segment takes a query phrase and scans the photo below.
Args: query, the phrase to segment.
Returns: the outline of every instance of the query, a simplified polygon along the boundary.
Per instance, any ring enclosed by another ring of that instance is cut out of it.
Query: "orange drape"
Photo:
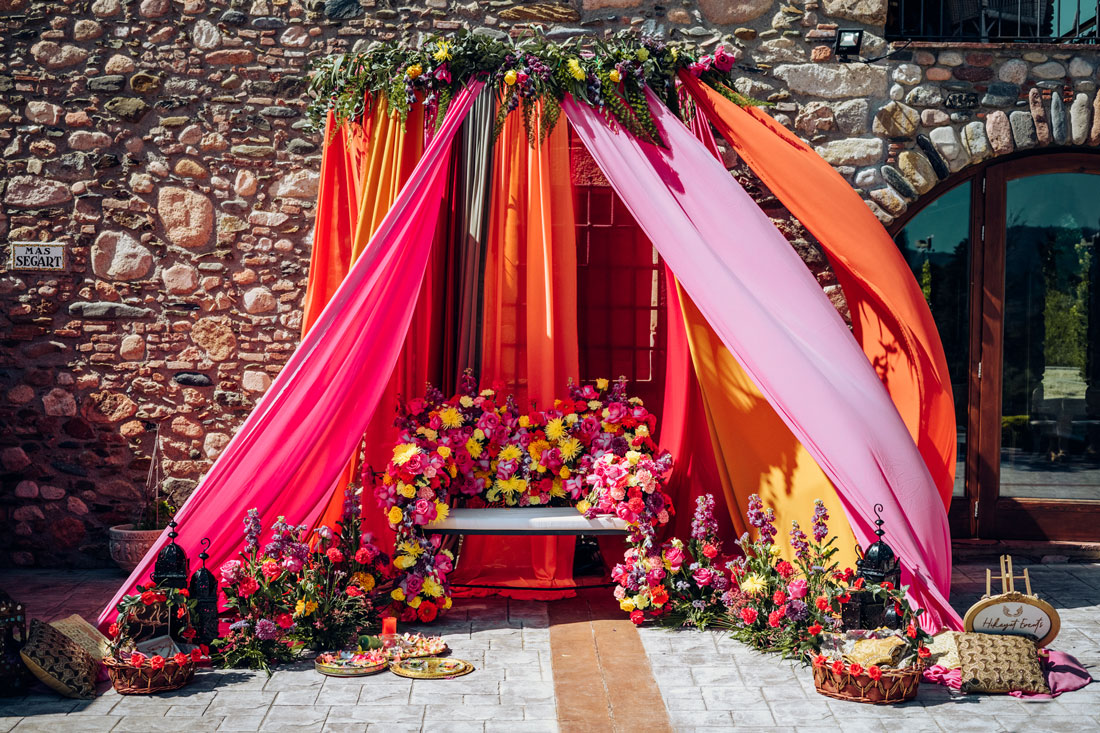
[[[364,250],[421,157],[424,146],[423,107],[417,104],[411,108],[405,121],[390,113],[383,95],[375,101],[369,120],[364,121],[365,140],[361,145],[363,152],[355,226],[344,240],[330,243],[328,249],[340,251],[338,255],[317,254],[321,242],[315,241],[310,284],[313,288],[313,262],[328,262],[330,269],[342,265],[344,270],[328,273],[326,281],[342,280],[351,264]],[[438,246],[431,254],[421,291],[403,350],[379,407],[366,432],[365,455],[368,464],[380,469],[388,462],[397,435],[392,426],[397,395],[413,396],[423,392],[425,383],[430,378],[437,379],[439,340],[432,337],[437,333],[439,315],[434,305],[440,255]],[[343,488],[357,479],[360,470],[359,457],[354,455],[339,480],[329,503],[319,523],[334,526],[341,513],[343,502]],[[365,496],[363,527],[391,544],[393,533],[381,512],[375,511],[373,496]],[[334,291],[315,296],[310,302],[320,303],[317,315]]]
[[[837,537],[838,554],[835,559],[843,566],[855,567],[854,537],[835,489],[824,473],[763,396],[685,292],[677,285],[694,366],[702,393],[724,497],[737,533],[747,531],[745,520],[749,496],[755,492],[776,514],[776,526],[780,533],[778,545],[791,560],[791,551],[785,535],[796,519],[808,535],[815,498],[823,501],[831,517],[830,528]]]
[[[494,150],[493,194],[486,260],[482,382],[503,381],[521,404],[528,398],[542,408],[549,408],[564,392],[569,379],[579,380],[576,299],[576,250],[567,127],[562,123],[535,149],[529,146],[521,114],[512,114],[506,122]],[[455,583],[548,588],[572,586],[573,537],[502,537],[470,536],[464,540],[458,567],[450,579]],[[572,590],[555,593],[509,590],[502,593],[510,597],[547,599],[572,595]],[[485,589],[456,589],[456,595],[487,595]]]
[[[684,72],[680,76],[693,98],[727,141],[800,222],[814,235],[828,256],[851,309],[854,335],[887,389],[913,437],[946,506],[950,503],[955,474],[957,441],[955,410],[946,358],[933,317],[909,267],[884,228],[846,181],[806,144],[757,107],[741,108]]]

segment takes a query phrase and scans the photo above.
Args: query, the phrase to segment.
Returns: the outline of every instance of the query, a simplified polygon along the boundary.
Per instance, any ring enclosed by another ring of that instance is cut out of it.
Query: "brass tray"
[[[399,676],[416,679],[450,679],[468,674],[475,669],[471,663],[461,660],[451,658],[429,657],[427,658],[415,658],[399,660],[390,664],[390,670]]]
[[[384,658],[378,661],[373,661],[362,659],[365,655],[345,651],[341,652],[324,653],[315,658],[315,670],[323,675],[337,677],[356,677],[374,674],[387,668],[389,661]]]

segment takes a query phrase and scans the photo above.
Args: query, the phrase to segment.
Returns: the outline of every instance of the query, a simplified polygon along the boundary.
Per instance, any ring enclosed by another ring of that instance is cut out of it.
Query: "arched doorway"
[[[1100,154],[1044,151],[995,161],[966,170],[937,186],[891,227],[891,232],[920,282],[941,333],[952,376],[959,438],[959,466],[951,512],[952,533],[958,537],[1087,541],[1100,539],[1100,250]]]

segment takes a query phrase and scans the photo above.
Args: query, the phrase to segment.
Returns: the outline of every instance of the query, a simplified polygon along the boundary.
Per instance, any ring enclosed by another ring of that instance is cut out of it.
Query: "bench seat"
[[[626,521],[610,515],[589,519],[572,507],[524,507],[520,508],[459,508],[451,510],[448,517],[441,522],[427,525],[423,529],[427,534],[459,535],[626,535],[629,531]]]

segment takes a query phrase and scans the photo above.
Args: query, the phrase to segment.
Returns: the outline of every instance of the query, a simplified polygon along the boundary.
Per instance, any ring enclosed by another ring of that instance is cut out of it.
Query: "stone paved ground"
[[[120,696],[109,690],[93,702],[70,701],[45,692],[0,702],[0,733],[11,731],[244,731],[269,730],[322,731],[513,731],[558,731],[546,605],[538,603],[489,599],[461,601],[450,618],[433,628],[446,636],[457,657],[474,662],[477,672],[451,681],[410,681],[387,674],[357,679],[322,678],[307,663],[280,670],[270,677],[248,671],[204,671],[185,690],[143,698]],[[1100,730],[1100,683],[1047,702],[1026,702],[1005,696],[957,696],[936,685],[922,685],[917,701],[898,707],[876,707],[830,700],[815,694],[808,670],[794,663],[752,651],[720,633],[643,628],[640,636],[676,731],[713,730],[803,731],[826,732],[1018,731],[1029,733]],[[1032,571],[1034,589],[1059,609],[1064,625],[1055,646],[1078,657],[1096,675],[1100,665],[1100,564],[1035,566]],[[30,615],[52,619],[76,611],[91,618],[120,580],[116,575],[100,571],[0,571],[0,587],[30,599]],[[984,588],[984,566],[969,565],[955,569],[955,606],[964,610]]]

